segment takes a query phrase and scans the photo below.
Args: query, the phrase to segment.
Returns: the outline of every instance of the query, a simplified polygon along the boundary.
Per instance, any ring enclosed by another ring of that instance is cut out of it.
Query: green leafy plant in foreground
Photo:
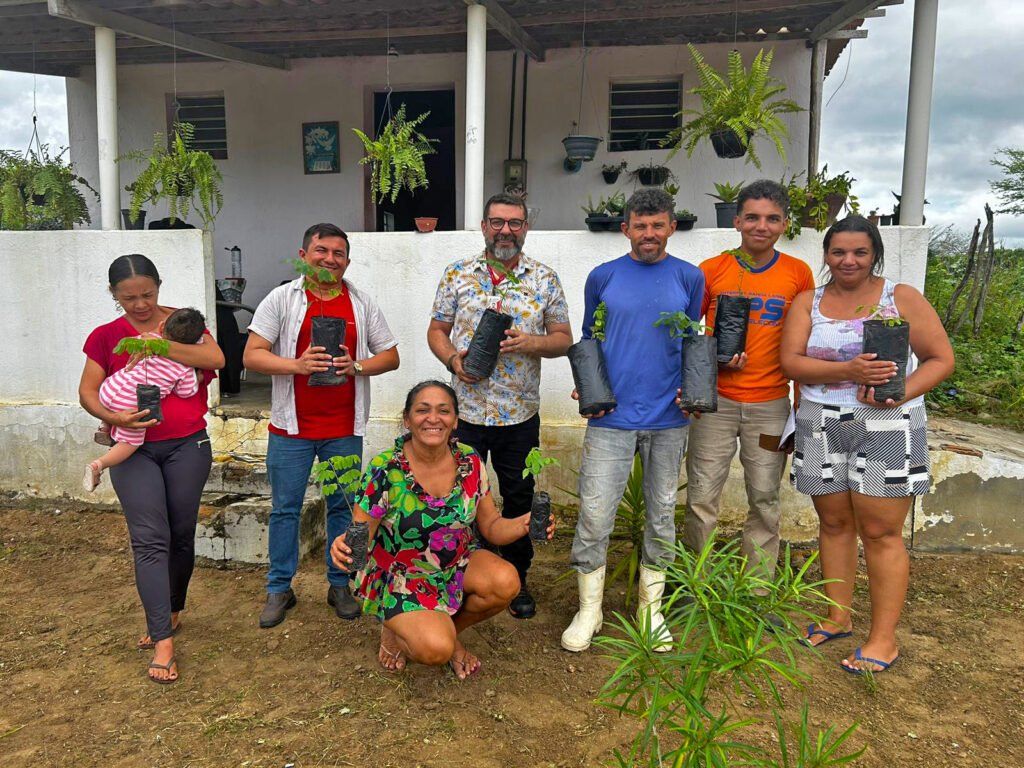
[[[593,323],[591,326],[591,337],[600,342],[605,342],[605,330],[607,318],[607,308],[606,303],[602,301],[595,308],[593,314]]]
[[[525,460],[525,464],[522,476],[524,479],[531,476],[538,477],[548,466],[561,467],[559,460],[553,457],[544,456],[540,448],[535,446],[529,452]]]
[[[888,327],[897,327],[906,323],[906,320],[895,313],[897,311],[893,307],[876,304],[874,305],[860,305],[854,310],[858,313],[866,311],[868,312],[867,320],[878,320]]]
[[[347,504],[348,498],[359,489],[361,474],[360,470],[361,458],[358,454],[343,456],[334,456],[327,460],[321,461],[314,464],[312,474],[321,489],[322,494],[326,497],[332,495],[340,490],[345,496]]]
[[[125,337],[120,340],[113,350],[114,354],[127,354],[131,356],[141,355],[145,383],[148,383],[148,357],[156,355],[166,357],[170,350],[170,341],[162,338],[151,338]]]
[[[797,657],[816,652],[803,647],[795,616],[815,621],[828,600],[821,590],[824,582],[810,582],[806,576],[814,556],[796,569],[787,549],[772,578],[758,575],[759,569],[750,569],[735,540],[718,547],[712,539],[700,553],[691,553],[681,544],[674,545],[675,560],[664,569],[667,586],[662,611],[675,640],[669,653],[654,652],[664,641],[643,624],[638,627],[631,619],[615,613],[611,633],[594,640],[617,665],[598,695],[598,703],[638,720],[639,730],[626,753],[615,750],[617,765],[686,768],[745,765],[766,768],[823,768],[851,764],[864,752],[849,745],[856,723],[838,734],[836,725],[812,734],[806,702],[796,724],[784,720],[783,685],[799,689],[808,678],[798,666]],[[778,737],[777,755],[764,748],[743,740],[744,732],[762,722],[746,705],[752,698],[768,709]],[[784,628],[771,627],[766,617],[773,614],[783,620]]]
[[[721,183],[715,182],[714,185],[716,192],[706,194],[724,203],[735,203],[739,194],[742,190],[745,180],[734,185],[730,183],[726,182]]]

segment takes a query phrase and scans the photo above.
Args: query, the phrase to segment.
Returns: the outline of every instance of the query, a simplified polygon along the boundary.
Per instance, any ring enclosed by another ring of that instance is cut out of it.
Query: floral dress
[[[470,553],[475,549],[472,526],[480,500],[489,493],[487,476],[478,454],[471,448],[452,439],[450,446],[457,465],[456,482],[446,498],[432,497],[414,478],[403,448],[408,435],[396,439],[395,448],[383,452],[372,460],[365,474],[363,487],[355,499],[359,509],[380,521],[365,569],[356,575],[356,593],[363,598],[363,612],[385,620],[405,612],[419,610],[438,610],[453,615],[461,608],[463,597],[463,580]]]

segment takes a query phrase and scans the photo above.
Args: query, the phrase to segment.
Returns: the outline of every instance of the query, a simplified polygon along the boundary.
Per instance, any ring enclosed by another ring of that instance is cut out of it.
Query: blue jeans
[[[358,455],[361,463],[363,440],[359,435],[325,440],[312,440],[270,433],[266,465],[272,493],[272,508],[269,525],[269,569],[267,577],[267,592],[272,593],[286,592],[297,569],[299,556],[299,527],[303,501],[314,460],[324,461],[334,456]],[[326,498],[326,548],[327,578],[331,586],[347,586],[349,578],[348,574],[336,568],[330,559],[330,546],[334,539],[346,531],[351,521],[351,498],[339,491]]]
[[[581,573],[590,573],[605,565],[609,539],[632,466],[634,454],[638,452],[644,471],[643,490],[646,507],[646,516],[642,556],[642,563],[657,568],[672,559],[672,546],[675,541],[675,508],[681,467],[686,449],[688,426],[647,431],[606,428],[588,424],[585,435],[579,477],[580,509],[570,557],[571,566]]]

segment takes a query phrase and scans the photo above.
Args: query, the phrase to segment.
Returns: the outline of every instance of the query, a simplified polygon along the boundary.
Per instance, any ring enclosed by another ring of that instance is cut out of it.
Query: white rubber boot
[[[653,650],[660,653],[671,651],[673,639],[665,623],[664,618],[660,610],[665,584],[665,577],[662,572],[649,568],[641,564],[639,574],[639,603],[637,613],[637,621],[639,626],[649,626],[652,638],[662,641],[656,645]]]
[[[592,637],[601,629],[603,622],[602,604],[605,575],[605,566],[590,573],[578,573],[579,609],[568,628],[561,635],[561,644],[564,649],[573,652],[581,652],[590,648]]]

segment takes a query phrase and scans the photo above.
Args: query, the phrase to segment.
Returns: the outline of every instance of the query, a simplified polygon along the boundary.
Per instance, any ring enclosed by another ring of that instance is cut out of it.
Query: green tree
[[[991,164],[1003,170],[1003,178],[989,182],[994,193],[998,196],[1004,207],[998,209],[998,213],[1008,213],[1015,216],[1024,214],[1024,148],[1008,148],[998,150],[995,157],[991,160]]]

